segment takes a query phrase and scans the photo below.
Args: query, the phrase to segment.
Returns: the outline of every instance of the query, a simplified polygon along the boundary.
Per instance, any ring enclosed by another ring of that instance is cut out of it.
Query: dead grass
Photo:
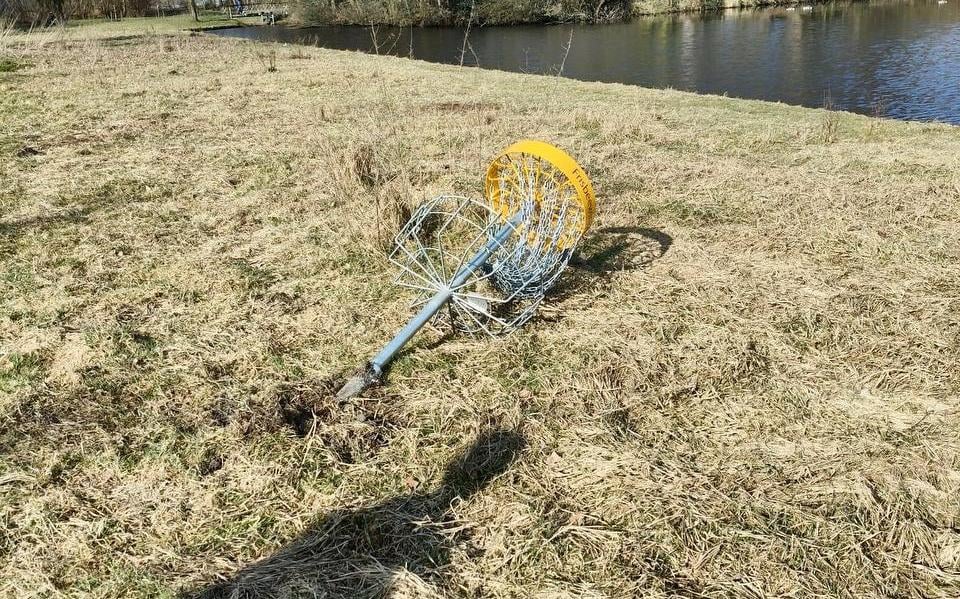
[[[193,592],[365,596],[555,597],[954,597],[960,595],[960,253],[960,129],[898,122],[763,103],[476,70],[312,49],[309,60],[259,44],[177,35],[108,40],[6,37],[2,52],[21,67],[0,76],[0,595],[150,597]],[[384,253],[385,236],[417,202],[438,192],[478,193],[483,165],[499,149],[519,137],[540,137],[569,148],[596,180],[601,211],[592,236],[540,318],[513,336],[494,341],[423,334],[398,361],[380,395],[340,406],[330,402],[331,379],[361,364],[406,319],[405,294],[394,288]],[[509,440],[510,455],[500,459],[491,439]],[[275,56],[275,73],[264,68],[263,55]]]

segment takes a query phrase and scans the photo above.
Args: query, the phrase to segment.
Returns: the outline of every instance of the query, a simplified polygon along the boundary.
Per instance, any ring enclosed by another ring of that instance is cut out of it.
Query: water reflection
[[[500,27],[474,28],[464,53],[464,30],[456,28],[397,28],[329,27],[298,29],[268,27],[222,30],[223,35],[386,53],[438,62],[473,65],[520,72],[555,73],[563,62],[563,75],[583,80],[617,82],[778,101],[809,106],[823,106],[826,98],[838,108],[867,113],[879,111],[890,117],[919,120],[939,120],[960,124],[960,0],[939,4],[937,0],[909,2],[818,5],[811,10],[782,8],[645,18],[622,24]],[[572,32],[572,45],[563,61]]]

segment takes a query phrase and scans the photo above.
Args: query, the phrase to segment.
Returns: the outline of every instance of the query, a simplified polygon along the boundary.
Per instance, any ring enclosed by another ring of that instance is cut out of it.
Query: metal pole
[[[396,354],[440,309],[450,298],[453,294],[453,290],[464,284],[472,273],[484,263],[513,233],[515,225],[514,221],[520,221],[519,214],[507,224],[502,227],[470,260],[454,277],[448,286],[437,293],[421,310],[414,318],[409,321],[379,353],[370,360],[370,366],[378,377],[382,374],[383,370]]]
[[[386,366],[400,350],[450,299],[458,288],[467,282],[471,274],[483,265],[495,251],[503,245],[523,220],[523,215],[518,211],[457,273],[449,284],[436,293],[414,318],[410,320],[380,352],[370,360],[364,370],[347,380],[336,395],[336,401],[343,401],[355,396],[380,379]]]
[[[421,310],[414,318],[409,321],[379,353],[370,360],[370,365],[378,377],[381,375],[385,366],[404,345],[439,311],[452,295],[452,291],[448,288],[436,294]]]

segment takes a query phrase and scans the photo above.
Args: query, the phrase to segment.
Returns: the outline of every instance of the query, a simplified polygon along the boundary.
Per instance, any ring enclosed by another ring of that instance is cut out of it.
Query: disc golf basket
[[[500,335],[517,328],[533,316],[547,291],[555,284],[594,217],[595,198],[590,180],[574,159],[560,149],[544,142],[525,140],[511,145],[490,164],[485,179],[485,201],[443,194],[421,205],[398,234],[389,261],[400,269],[395,283],[416,293],[411,307],[420,310],[366,366],[362,373],[349,380],[337,394],[338,400],[352,397],[379,379],[394,355],[434,316],[446,327],[462,332]]]

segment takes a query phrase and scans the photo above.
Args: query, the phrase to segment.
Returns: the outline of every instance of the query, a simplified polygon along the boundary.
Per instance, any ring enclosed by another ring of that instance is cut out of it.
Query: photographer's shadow
[[[451,522],[450,507],[453,501],[466,499],[479,491],[510,466],[524,446],[524,439],[514,431],[499,430],[481,435],[469,449],[447,466],[442,482],[436,490],[399,496],[367,508],[335,511],[326,515],[304,533],[271,556],[244,568],[224,581],[184,596],[199,599],[236,599],[284,597],[382,597],[388,593],[396,573],[403,568],[425,579],[440,583],[452,547],[464,541],[464,533],[451,534],[443,528]]]
[[[579,251],[569,262],[569,268],[551,294],[555,298],[562,300],[578,294],[586,288],[604,284],[608,279],[607,275],[617,272],[637,270],[647,266],[664,255],[672,245],[674,239],[668,234],[659,230],[641,227],[606,227],[588,235],[583,241]]]

